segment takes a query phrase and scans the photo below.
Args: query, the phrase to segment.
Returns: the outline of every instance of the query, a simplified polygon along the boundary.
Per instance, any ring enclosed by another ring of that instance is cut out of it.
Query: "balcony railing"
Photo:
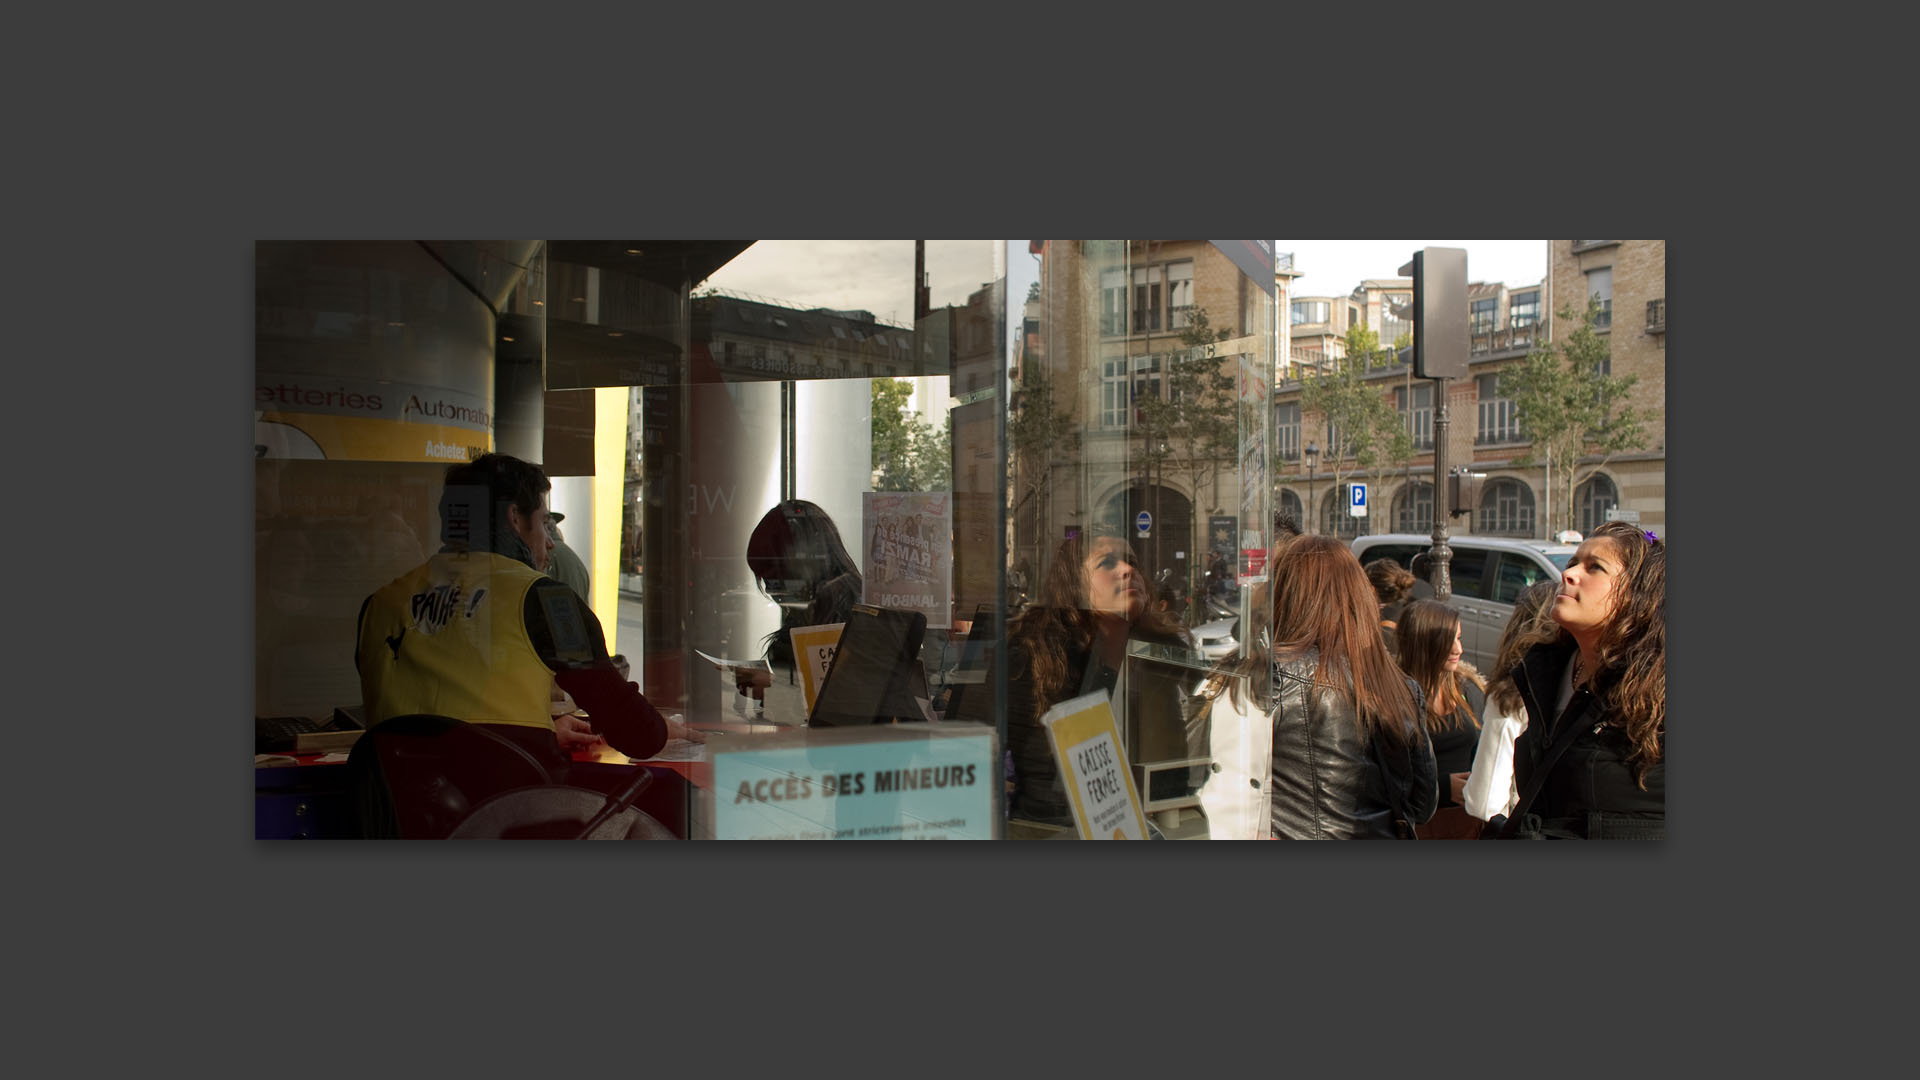
[[[1470,354],[1474,357],[1488,356],[1513,350],[1527,350],[1533,347],[1537,328],[1534,324],[1516,327],[1475,332],[1470,335]]]
[[[1664,298],[1648,301],[1646,327],[1647,333],[1663,333],[1665,328],[1665,302]]]

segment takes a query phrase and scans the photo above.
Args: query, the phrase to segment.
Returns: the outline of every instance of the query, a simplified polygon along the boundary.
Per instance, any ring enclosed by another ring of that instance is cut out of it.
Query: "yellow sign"
[[[261,412],[256,415],[256,442],[260,456],[274,458],[318,458],[330,460],[443,462],[449,464],[478,457],[491,449],[492,437],[487,431],[447,425],[326,414]]]
[[[1120,738],[1107,694],[1098,691],[1055,705],[1041,716],[1062,776],[1066,779],[1076,824],[1081,839],[1146,839],[1146,822]]]
[[[844,623],[834,623],[792,628],[790,634],[797,666],[801,676],[806,712],[811,715],[818,690],[832,661]]]

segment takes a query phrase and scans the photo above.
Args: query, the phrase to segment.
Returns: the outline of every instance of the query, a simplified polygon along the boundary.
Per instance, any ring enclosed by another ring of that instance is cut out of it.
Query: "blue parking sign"
[[[1357,517],[1367,516],[1367,487],[1365,483],[1355,482],[1350,485],[1350,503],[1349,510],[1350,516]]]

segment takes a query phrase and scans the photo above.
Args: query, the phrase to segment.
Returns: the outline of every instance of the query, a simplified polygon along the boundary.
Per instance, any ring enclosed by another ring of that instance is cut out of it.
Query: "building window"
[[[1509,320],[1511,328],[1518,328],[1536,325],[1539,321],[1540,313],[1540,291],[1536,289],[1513,293],[1511,298]]]
[[[1600,309],[1595,319],[1594,328],[1598,330],[1610,328],[1611,320],[1612,289],[1611,284],[1611,267],[1586,271],[1587,288],[1589,296],[1599,301]]]
[[[1402,336],[1410,337],[1413,330],[1411,293],[1389,293],[1382,295],[1379,340],[1380,347],[1396,347]]]
[[[1189,324],[1194,298],[1193,264],[1189,261],[1170,265],[1166,268],[1169,310],[1170,314],[1170,328],[1176,330],[1184,328]]]
[[[1476,335],[1490,333],[1494,328],[1496,319],[1497,297],[1471,301],[1471,310],[1470,333]]]
[[[1291,323],[1295,325],[1307,323],[1326,323],[1329,319],[1329,302],[1320,300],[1296,300],[1291,303]]]
[[[1479,510],[1480,518],[1478,532],[1485,534],[1532,537],[1534,529],[1534,498],[1529,486],[1510,478],[1501,478],[1490,482],[1483,493]]]
[[[1350,329],[1360,324],[1361,314],[1359,307],[1349,306],[1348,313],[1347,328]]]
[[[1162,357],[1158,355],[1131,357],[1132,379],[1132,401],[1136,403],[1144,399],[1160,399],[1165,396],[1162,375]],[[1137,408],[1134,416],[1138,419]]]
[[[1275,406],[1275,441],[1274,454],[1279,460],[1296,461],[1300,456],[1300,438],[1301,410],[1298,402],[1280,403]]]
[[[1497,372],[1476,376],[1477,402],[1476,407],[1477,423],[1475,443],[1480,444],[1515,442],[1523,440],[1518,421],[1515,403],[1510,399],[1500,397],[1497,391],[1499,376]]]
[[[1162,326],[1162,303],[1163,291],[1160,267],[1147,267],[1134,270],[1133,283],[1132,329],[1136,333],[1147,333],[1159,331]]]
[[[1129,413],[1127,358],[1115,358],[1102,361],[1101,403],[1101,426],[1107,428],[1120,428],[1126,426]]]
[[[1298,495],[1290,489],[1282,489],[1279,502],[1279,512],[1290,519],[1298,526],[1303,522],[1304,517],[1302,502]]]
[[[1595,474],[1576,488],[1575,501],[1578,515],[1579,529],[1583,534],[1589,534],[1600,525],[1605,523],[1607,511],[1618,506],[1618,491],[1611,479],[1603,474]]]
[[[1410,413],[1408,388],[1404,386],[1394,388],[1395,406],[1412,438],[1416,450],[1429,451],[1433,449],[1433,413],[1431,384],[1423,383],[1412,388],[1412,407]]]
[[[1416,482],[1404,486],[1394,499],[1392,517],[1394,532],[1431,532],[1434,522],[1434,500],[1435,490],[1432,482]]]
[[[1100,333],[1106,336],[1117,336],[1126,333],[1125,313],[1126,309],[1126,275],[1123,269],[1104,270],[1101,279],[1101,314]]]

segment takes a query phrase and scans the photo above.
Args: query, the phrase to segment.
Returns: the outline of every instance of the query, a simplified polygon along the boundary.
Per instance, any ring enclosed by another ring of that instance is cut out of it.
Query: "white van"
[[[1549,541],[1466,535],[1448,537],[1451,605],[1461,612],[1463,657],[1485,675],[1492,676],[1491,665],[1515,601],[1530,586],[1542,580],[1558,579],[1578,545]],[[1429,534],[1397,534],[1360,535],[1351,544],[1362,565],[1383,557],[1391,558],[1408,568],[1414,555],[1432,548]]]

